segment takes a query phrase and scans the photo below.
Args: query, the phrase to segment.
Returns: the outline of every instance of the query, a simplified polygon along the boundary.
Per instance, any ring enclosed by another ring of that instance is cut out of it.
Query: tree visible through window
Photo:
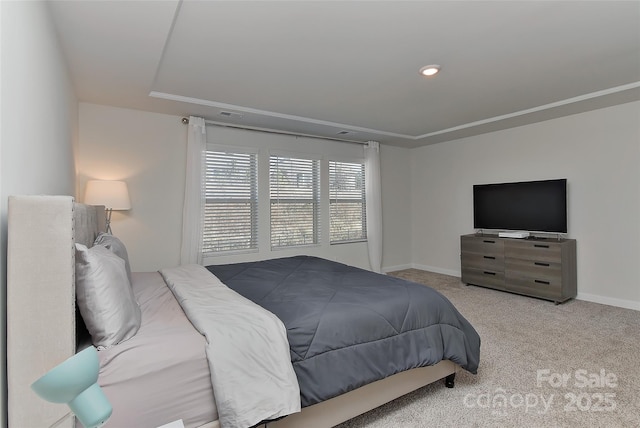
[[[329,161],[329,172],[330,222],[330,243],[337,243],[367,240],[366,222],[365,177],[364,165],[360,163],[352,163]]]
[[[258,199],[257,190],[257,153],[237,153],[207,150],[205,154],[205,200],[203,234],[203,253],[217,253],[231,251],[253,250],[257,248]]]
[[[319,174],[319,161],[315,160],[276,156],[270,156],[270,202],[271,248],[278,248],[314,244],[319,244],[320,223],[319,204],[320,195]]]

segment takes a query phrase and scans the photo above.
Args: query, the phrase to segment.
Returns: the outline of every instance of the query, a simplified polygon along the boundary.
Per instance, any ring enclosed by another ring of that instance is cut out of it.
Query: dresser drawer
[[[462,269],[462,275],[461,279],[463,283],[484,286],[504,290],[505,286],[505,279],[504,272],[478,269],[466,268],[466,267]]]
[[[461,255],[461,261],[462,265],[471,268],[504,272],[504,258],[502,254],[483,254],[467,252],[463,252]]]
[[[555,263],[561,263],[562,259],[562,247],[561,243],[543,241],[513,240],[509,240],[505,242],[505,253],[508,259],[514,258],[530,260],[533,261]]]
[[[508,257],[505,262],[505,274],[507,279],[516,278],[528,278],[545,280],[557,282],[559,283],[562,277],[562,267],[561,263],[551,262],[545,262],[522,259],[516,259]]]
[[[510,277],[507,281],[506,290],[537,297],[560,301],[565,299],[562,298],[562,289],[559,281],[539,279],[523,277]]]
[[[504,241],[497,238],[487,237],[463,236],[461,239],[461,253],[473,253],[490,256],[496,256],[503,257],[504,253]]]

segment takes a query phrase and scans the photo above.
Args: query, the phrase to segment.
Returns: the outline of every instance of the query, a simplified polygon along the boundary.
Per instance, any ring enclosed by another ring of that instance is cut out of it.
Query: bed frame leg
[[[445,386],[448,388],[453,388],[455,383],[455,373],[453,373],[445,377]]]

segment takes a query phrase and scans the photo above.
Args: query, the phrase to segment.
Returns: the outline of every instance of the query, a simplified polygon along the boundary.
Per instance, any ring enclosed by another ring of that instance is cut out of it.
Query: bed
[[[104,227],[104,209],[75,204],[70,196],[24,196],[9,198],[7,322],[8,401],[9,427],[48,426],[66,413],[66,407],[43,402],[29,390],[29,385],[43,373],[74,353],[81,346],[76,331],[74,242],[81,242],[89,247]],[[107,426],[128,426],[134,420],[136,426],[157,426],[182,418],[185,426],[214,428],[220,426],[215,382],[212,386],[207,346],[210,338],[198,331],[201,324],[186,317],[192,310],[180,305],[177,301],[192,300],[192,295],[180,295],[181,284],[174,290],[170,275],[164,271],[131,274],[132,289],[141,311],[141,323],[135,335],[119,344],[99,352],[101,363],[100,383],[114,406],[114,413]],[[396,367],[391,374],[377,374],[339,386],[327,393],[300,387],[304,408],[299,412],[270,423],[269,427],[330,427],[434,381],[446,378],[451,387],[455,373],[463,367],[472,372],[476,371],[479,355],[479,338],[471,326],[466,326],[462,345],[444,346],[443,355],[428,355],[425,361],[406,361],[406,365]],[[266,306],[270,313],[288,319],[283,303],[293,294],[301,292],[294,287],[271,284],[271,296],[283,290],[278,301],[265,302],[246,290],[256,288],[248,283],[246,278],[258,276],[264,279],[282,260],[253,265],[211,266],[206,274],[238,292],[230,293],[225,285],[218,288],[225,295],[237,295],[248,302]],[[313,260],[330,270],[348,270],[346,266],[311,258],[294,258],[287,261],[299,267]],[[310,367],[288,361],[298,377]],[[307,276],[320,277],[316,267],[306,270]],[[447,355],[456,346],[465,350],[461,355]],[[383,343],[380,337],[362,341]],[[291,277],[297,274],[281,272],[276,275]],[[286,335],[297,328],[289,323]],[[400,279],[397,287],[406,287]],[[205,269],[198,266],[198,276]],[[364,357],[357,353],[354,361]]]

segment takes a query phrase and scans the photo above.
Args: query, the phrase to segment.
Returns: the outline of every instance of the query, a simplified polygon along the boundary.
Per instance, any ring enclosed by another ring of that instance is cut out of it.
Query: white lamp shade
[[[118,210],[131,210],[131,205],[129,195],[126,183],[123,181],[91,180],[87,182],[85,194],[84,203],[90,205],[104,205],[107,209]]]

